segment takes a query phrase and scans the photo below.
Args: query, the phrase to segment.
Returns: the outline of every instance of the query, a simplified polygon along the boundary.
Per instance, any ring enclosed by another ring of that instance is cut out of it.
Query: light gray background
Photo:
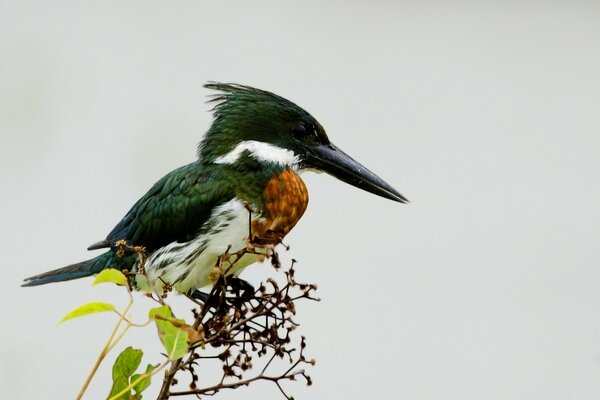
[[[0,3],[0,154],[3,323],[0,332],[0,394],[11,399],[74,398],[110,330],[113,316],[103,315],[54,326],[65,312],[92,299],[125,302],[117,288],[90,288],[91,279],[33,289],[20,289],[21,278],[89,257],[86,246],[103,238],[133,204],[162,174],[194,159],[196,144],[211,122],[202,82],[212,80],[240,82],[274,91],[305,107],[322,122],[334,142],[397,187],[413,204],[399,205],[364,193],[324,175],[305,175],[312,199],[307,214],[287,239],[301,279],[317,282],[322,303],[303,306],[298,317],[309,340],[309,355],[317,358],[313,387],[289,386],[296,398],[495,399],[597,399],[600,395],[600,274],[599,261],[600,185],[600,3],[593,1],[535,2],[418,2],[256,2],[4,2]],[[222,397],[281,398],[274,385],[260,384]],[[90,388],[88,399],[103,398],[109,387],[110,371],[107,363]],[[124,343],[158,350],[153,331],[129,335]],[[256,265],[243,276],[256,283],[271,270]]]

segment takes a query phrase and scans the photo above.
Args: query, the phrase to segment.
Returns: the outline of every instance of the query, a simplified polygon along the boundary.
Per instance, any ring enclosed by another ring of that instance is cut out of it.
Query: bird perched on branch
[[[33,286],[91,276],[107,268],[134,270],[140,261],[135,253],[120,251],[119,243],[144,247],[147,255],[144,266],[146,276],[138,275],[134,283],[139,290],[149,290],[150,282],[160,286],[167,285],[182,293],[189,294],[211,283],[210,274],[220,256],[230,249],[237,250],[251,243],[276,246],[296,224],[308,205],[308,192],[299,174],[304,171],[325,172],[345,182],[385,198],[402,203],[408,201],[392,187],[330,142],[321,124],[310,114],[295,104],[273,93],[237,84],[208,83],[204,87],[220,92],[211,99],[214,104],[214,121],[198,147],[198,159],[169,173],[157,182],[129,211],[104,240],[90,246],[87,250],[108,249],[105,253],[89,260],[27,278],[22,286]],[[244,254],[230,274],[237,276],[243,268],[257,260],[257,254]]]

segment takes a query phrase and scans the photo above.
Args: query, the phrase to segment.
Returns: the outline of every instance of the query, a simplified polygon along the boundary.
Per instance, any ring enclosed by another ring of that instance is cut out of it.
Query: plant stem
[[[93,367],[76,398],[77,400],[81,400],[90,383],[92,379],[99,367],[102,362],[112,347],[114,338],[123,321],[126,314],[127,314],[133,303],[133,298],[130,296],[129,302],[113,330],[108,340],[95,363]],[[120,334],[119,339],[122,337]]]
[[[166,374],[159,394],[156,400],[167,400],[170,395],[171,384],[173,379],[181,364],[183,359],[183,357],[179,359],[172,362],[171,366]]]

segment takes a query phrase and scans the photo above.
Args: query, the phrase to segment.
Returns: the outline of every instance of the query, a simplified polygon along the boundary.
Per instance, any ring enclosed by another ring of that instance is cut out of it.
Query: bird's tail
[[[114,254],[111,250],[92,259],[40,274],[24,279],[22,286],[36,286],[50,283],[70,280],[90,276],[98,273],[104,269],[110,268],[112,263]]]

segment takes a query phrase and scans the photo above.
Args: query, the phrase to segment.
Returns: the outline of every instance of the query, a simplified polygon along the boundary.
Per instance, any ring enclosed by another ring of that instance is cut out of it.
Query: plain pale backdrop
[[[321,303],[301,306],[298,318],[308,339],[309,356],[317,358],[313,386],[287,385],[297,399],[561,399],[589,400],[600,398],[600,4],[596,1],[530,2],[290,2],[150,1],[58,2],[1,0],[0,5],[0,154],[3,323],[0,332],[0,394],[9,399],[73,399],[112,327],[113,316],[100,314],[54,327],[63,314],[81,303],[99,299],[123,305],[124,295],[114,287],[90,287],[91,279],[36,288],[20,288],[21,278],[90,257],[85,247],[103,238],[131,206],[163,174],[194,159],[196,144],[211,122],[203,83],[208,80],[236,82],[271,90],[300,104],[321,121],[333,142],[388,181],[413,202],[403,206],[357,190],[326,175],[304,174],[312,198],[306,215],[287,239],[301,279],[318,283]],[[275,386],[263,383],[218,397],[281,399]],[[110,359],[90,388],[88,399],[105,398],[110,382]],[[129,335],[122,344],[159,350],[153,330]],[[272,272],[266,266],[254,266],[242,276],[255,283]]]

